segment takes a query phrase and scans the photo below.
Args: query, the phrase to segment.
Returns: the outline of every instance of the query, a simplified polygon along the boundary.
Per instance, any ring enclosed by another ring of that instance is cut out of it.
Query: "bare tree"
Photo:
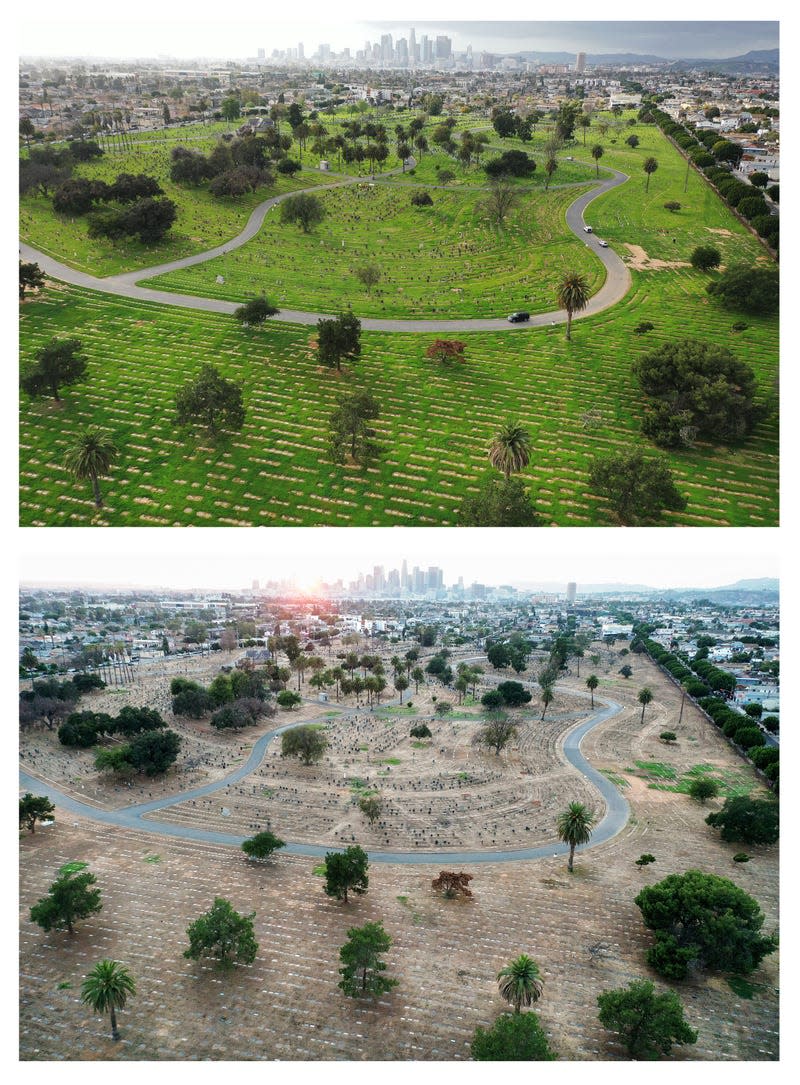
[[[502,225],[508,214],[517,205],[517,194],[511,183],[502,178],[492,180],[488,194],[482,205],[484,211],[491,224],[498,227]]]

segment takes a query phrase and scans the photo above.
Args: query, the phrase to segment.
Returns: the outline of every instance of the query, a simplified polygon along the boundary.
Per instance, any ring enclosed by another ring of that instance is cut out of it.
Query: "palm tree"
[[[649,189],[649,183],[651,174],[657,170],[658,166],[657,160],[652,157],[647,157],[643,163],[643,171],[647,174],[646,193]]]
[[[573,314],[584,309],[588,303],[590,292],[588,281],[583,275],[577,272],[568,272],[561,281],[557,295],[557,304],[567,312],[566,339],[571,340],[571,325]]]
[[[587,678],[586,683],[587,686],[590,690],[591,694],[591,706],[593,709],[594,705],[593,694],[595,689],[599,686],[599,680],[596,676],[592,674]]]
[[[520,471],[526,467],[530,458],[530,435],[517,421],[507,420],[493,439],[488,450],[488,456],[492,466],[503,472],[507,482],[511,473]]]
[[[500,971],[497,976],[499,989],[503,998],[514,1006],[515,1012],[519,1013],[522,1005],[529,1006],[541,997],[543,986],[538,966],[532,959],[525,954],[521,955]]]
[[[589,841],[594,821],[594,817],[584,804],[577,802],[572,802],[567,809],[560,814],[557,821],[559,838],[563,842],[569,844],[570,848],[568,863],[568,871],[572,874],[575,847]]]
[[[102,507],[103,501],[99,486],[99,477],[108,474],[112,462],[118,451],[110,435],[99,427],[89,427],[79,436],[74,444],[67,449],[64,458],[64,464],[72,473],[77,481],[90,479],[93,487],[95,504],[98,509]]]
[[[591,154],[596,162],[596,176],[599,176],[599,159],[604,155],[604,148],[598,144],[592,147]]]
[[[112,1038],[116,1041],[120,1039],[116,1018],[116,1009],[124,1009],[128,996],[135,994],[135,984],[133,978],[124,966],[115,961],[104,959],[95,965],[84,981],[81,988],[81,1001],[98,1013],[110,1012]]]
[[[638,699],[642,706],[641,724],[643,725],[646,706],[653,700],[653,696],[652,692],[648,687],[644,687],[638,694]]]

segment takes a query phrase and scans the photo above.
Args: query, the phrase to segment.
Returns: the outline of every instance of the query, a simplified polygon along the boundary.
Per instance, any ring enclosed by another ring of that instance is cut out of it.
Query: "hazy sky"
[[[249,587],[253,579],[296,577],[298,585],[311,587],[316,580],[352,579],[376,565],[399,568],[404,556],[410,565],[443,567],[446,583],[454,583],[460,575],[468,582],[502,583],[532,581],[592,583],[613,582],[641,583],[657,587],[717,587],[743,578],[779,576],[777,532],[769,529],[560,529],[546,530],[415,528],[309,529],[133,529],[26,529],[19,566],[19,581],[67,580],[231,589]]]
[[[116,9],[104,0],[78,0],[65,6],[60,0],[41,0],[19,17],[18,53],[26,55],[105,55],[125,57],[168,55],[183,58],[196,56],[242,58],[256,55],[257,48],[285,48],[303,41],[308,56],[323,42],[338,50],[348,45],[353,51],[385,33],[406,37],[412,25],[418,34],[449,33],[457,50],[472,44],[474,48],[506,52],[528,49],[575,52],[646,52],[669,57],[723,57],[778,46],[778,22],[642,22],[642,6],[613,2],[602,7],[580,1],[569,6],[576,20],[599,14],[628,21],[520,22],[519,17],[532,15],[532,5],[508,0],[491,8],[500,21],[464,21],[471,13],[485,15],[486,7],[470,1],[442,0],[434,6],[438,22],[430,22],[430,9],[411,3],[380,10],[384,21],[374,21],[375,5],[307,0],[298,9],[298,20],[285,20],[286,8],[278,7],[273,18],[268,4],[242,0],[231,8],[199,2],[163,4],[152,0],[139,0],[133,8]],[[735,19],[740,5],[705,3],[700,10],[705,17]],[[668,10],[675,19],[695,17],[697,6],[676,0]],[[752,15],[752,6],[741,5],[741,15]]]

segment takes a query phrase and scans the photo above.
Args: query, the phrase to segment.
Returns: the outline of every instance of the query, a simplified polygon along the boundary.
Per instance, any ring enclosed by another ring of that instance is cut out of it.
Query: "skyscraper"
[[[574,605],[576,597],[576,582],[569,582],[567,585],[566,595],[567,603],[570,605]]]
[[[437,60],[449,60],[452,52],[452,43],[451,38],[445,35],[437,35],[436,40],[436,45],[435,54]]]
[[[417,49],[415,33],[415,29],[411,28],[408,41],[409,63],[410,70],[416,69]]]
[[[401,570],[400,585],[401,589],[406,590],[410,589],[410,580],[408,572],[407,560],[403,558]]]
[[[574,68],[575,72],[581,74],[585,71],[586,55],[584,52],[579,52],[576,57]]]

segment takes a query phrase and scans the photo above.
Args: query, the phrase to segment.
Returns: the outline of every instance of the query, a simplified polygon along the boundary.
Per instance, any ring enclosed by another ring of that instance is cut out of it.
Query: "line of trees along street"
[[[687,156],[687,180],[690,163],[695,165],[743,223],[747,226],[777,255],[779,244],[779,217],[772,214],[763,194],[769,179],[765,174],[753,173],[749,184],[732,176],[731,169],[739,167],[744,151],[740,144],[722,137],[720,133],[712,130],[694,130],[673,120],[667,113],[645,103],[640,112],[640,119],[647,117],[659,126],[664,133]],[[777,202],[778,189],[776,185],[771,197]]]
[[[779,749],[766,746],[765,735],[749,713],[742,714],[732,709],[728,699],[735,689],[737,682],[736,676],[716,666],[705,658],[684,660],[648,637],[652,627],[644,625],[634,625],[630,650],[644,653],[679,685],[683,691],[705,715],[758,771],[769,787],[777,794],[779,787]]]

